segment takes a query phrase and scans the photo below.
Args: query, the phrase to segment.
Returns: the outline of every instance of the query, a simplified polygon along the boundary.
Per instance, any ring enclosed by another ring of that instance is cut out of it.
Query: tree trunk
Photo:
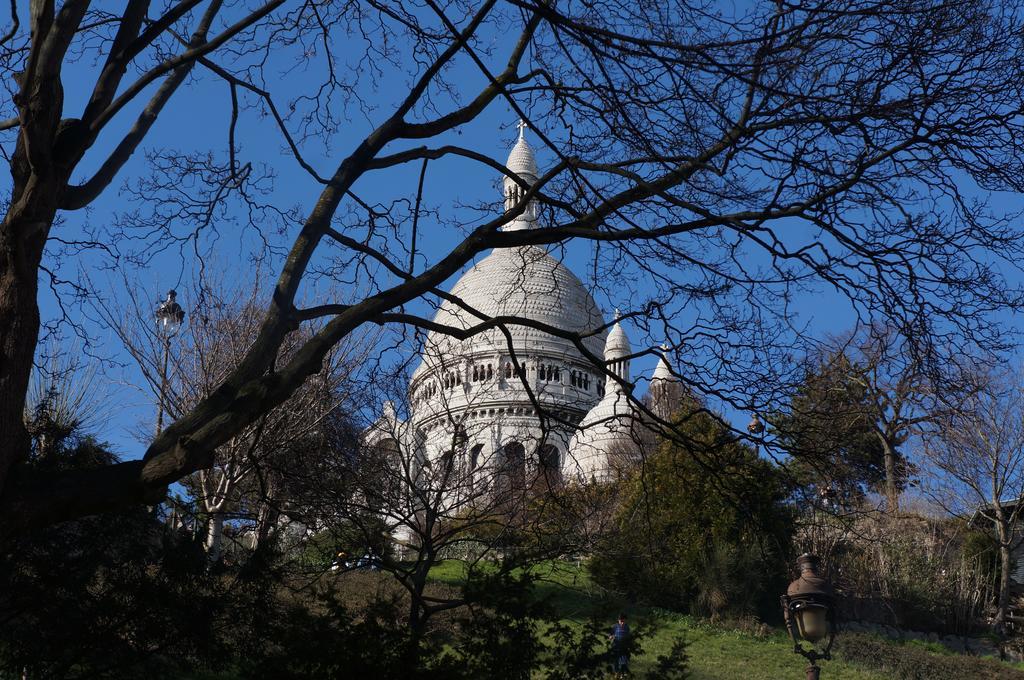
[[[38,196],[33,197],[27,189],[11,206],[0,227],[0,496],[4,491],[11,465],[28,456],[31,440],[24,423],[25,400],[40,326],[40,318],[37,301],[39,266],[49,229],[56,212],[54,199],[45,200]],[[57,191],[53,185],[37,191]],[[32,205],[37,201],[43,205]]]
[[[25,400],[40,324],[37,296],[39,269],[45,245],[74,163],[73,120],[62,129],[63,89],[58,66],[36,59],[44,54],[59,60],[70,40],[64,28],[75,25],[83,16],[88,3],[80,3],[64,16],[63,29],[55,26],[52,3],[32,3],[30,14],[32,30],[31,74],[26,70],[14,78],[19,90],[14,97],[21,123],[14,153],[9,160],[12,183],[7,211],[0,225],[0,498],[5,494],[11,466],[28,455],[30,438],[23,421]],[[45,41],[50,50],[39,49]]]
[[[410,642],[406,654],[406,664],[410,672],[418,668],[421,642],[429,615],[425,610],[423,597],[430,569],[435,562],[436,553],[428,546],[420,555],[421,561],[411,576],[410,601],[409,612],[407,622],[410,635]],[[429,534],[423,540],[430,541]]]
[[[271,537],[278,522],[281,513],[270,502],[266,502],[261,505],[257,518],[257,528],[253,548],[254,550],[258,550],[266,544]]]
[[[422,591],[418,586],[415,592],[410,594],[410,608],[407,622],[409,629],[409,643],[405,655],[404,664],[405,668],[410,674],[419,668],[420,650],[423,631],[426,620],[421,611]]]
[[[214,511],[211,515],[208,524],[208,532],[206,538],[206,548],[208,561],[211,563],[216,563],[220,561],[221,557],[223,534],[224,522],[223,513]]]
[[[898,513],[899,505],[899,492],[897,480],[897,455],[895,449],[886,436],[879,437],[882,442],[884,454],[886,508],[888,513],[894,515]]]
[[[1005,634],[1006,624],[1009,615],[1010,585],[1011,568],[1012,564],[1009,531],[1003,522],[998,526],[1000,542],[999,548],[1000,564],[1000,571],[999,586],[997,598],[997,608],[993,623],[993,630],[1000,635]]]

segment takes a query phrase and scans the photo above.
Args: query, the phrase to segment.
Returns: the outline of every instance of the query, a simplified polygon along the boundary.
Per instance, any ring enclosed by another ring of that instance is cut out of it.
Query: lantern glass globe
[[[800,637],[813,644],[819,642],[829,634],[829,626],[826,607],[816,604],[804,604],[796,608],[795,615]]]
[[[172,314],[160,314],[157,319],[158,329],[163,336],[172,336],[176,334],[180,328],[181,322]]]

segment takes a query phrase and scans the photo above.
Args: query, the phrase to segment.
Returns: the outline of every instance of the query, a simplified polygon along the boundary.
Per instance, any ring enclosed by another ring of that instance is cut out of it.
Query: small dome
[[[604,351],[604,357],[606,361],[617,359],[631,355],[631,346],[627,336],[618,320],[616,322],[610,331],[607,338]],[[616,311],[616,320],[618,317],[618,311]]]
[[[604,397],[582,420],[577,431],[569,442],[568,451],[577,468],[576,474],[583,482],[593,479],[603,481],[611,477],[617,462],[627,462],[635,459],[640,451],[641,414],[624,393],[611,389]]]
[[[506,166],[510,171],[518,175],[525,180],[536,180],[539,175],[538,168],[533,150],[527,142],[523,134],[523,129],[521,126],[519,139],[512,149],[507,159]]]
[[[657,365],[652,375],[652,383],[655,381],[660,381],[673,382],[679,379],[673,374],[664,354],[664,351],[668,348],[662,347],[662,353],[659,358]]]

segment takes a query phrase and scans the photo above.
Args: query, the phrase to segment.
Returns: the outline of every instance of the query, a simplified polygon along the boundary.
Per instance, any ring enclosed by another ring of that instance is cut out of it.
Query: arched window
[[[550,487],[559,483],[561,479],[561,461],[558,449],[554,445],[548,444],[541,446],[538,452],[538,476],[544,479]]]
[[[488,362],[487,366],[486,379],[491,380],[493,376],[492,365]]]
[[[576,387],[577,385],[576,377],[576,373],[573,369],[570,372],[570,382],[571,386]]]
[[[554,380],[557,382],[561,382],[560,369],[560,367],[555,367],[554,370]]]
[[[480,455],[483,448],[483,444],[476,444],[471,449],[469,457],[469,471],[471,472],[477,469],[480,462]]]
[[[525,486],[525,447],[519,441],[513,441],[504,445],[499,473],[500,485],[500,491],[511,492],[522,490]]]
[[[512,366],[510,362],[505,363],[505,378],[507,379],[511,379],[512,377]]]
[[[472,369],[472,381],[476,382],[478,379],[478,368],[475,364]]]

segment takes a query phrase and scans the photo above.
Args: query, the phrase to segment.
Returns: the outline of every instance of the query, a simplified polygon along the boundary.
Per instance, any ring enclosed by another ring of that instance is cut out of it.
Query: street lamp
[[[167,297],[156,309],[154,314],[157,326],[157,331],[163,341],[163,353],[161,367],[156,430],[157,436],[162,431],[165,406],[165,397],[169,356],[170,340],[180,329],[185,317],[185,312],[176,301],[176,290],[168,290]]]
[[[800,573],[799,577],[790,584],[781,600],[786,626],[795,646],[793,651],[803,656],[811,663],[806,670],[807,680],[819,680],[820,670],[816,663],[820,658],[828,661],[835,634],[835,604],[832,584],[818,573],[819,558],[805,553],[798,558],[797,563]],[[803,648],[802,642],[810,643],[810,649]],[[823,651],[817,651],[825,640]]]
[[[754,437],[760,436],[765,430],[765,426],[756,412],[753,412],[751,421],[747,426],[748,432]]]

